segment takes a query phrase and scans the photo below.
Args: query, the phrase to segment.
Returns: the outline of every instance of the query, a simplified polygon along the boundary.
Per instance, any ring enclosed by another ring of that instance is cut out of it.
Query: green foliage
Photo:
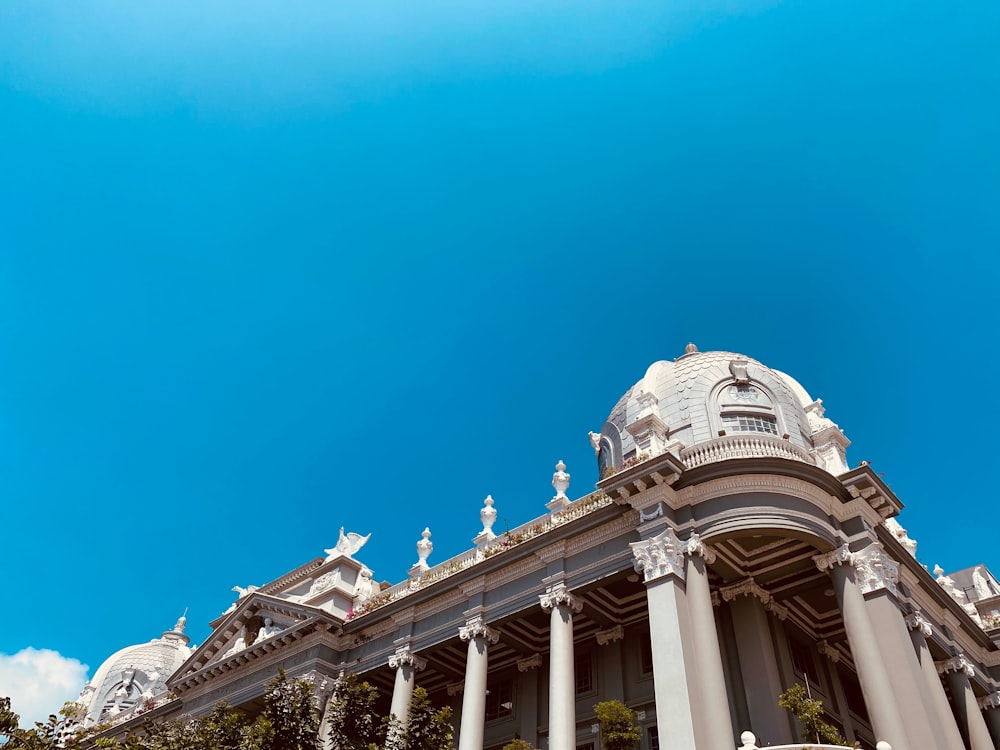
[[[315,750],[319,742],[319,719],[313,703],[314,687],[309,681],[289,680],[282,669],[278,676],[268,684],[263,716],[271,725],[272,736],[270,746],[274,750]]]
[[[537,750],[530,743],[522,739],[518,738],[503,746],[502,750]]]
[[[435,708],[429,699],[425,689],[417,687],[410,702],[410,710],[400,750],[448,750],[453,747],[453,727],[450,721],[452,712],[451,708],[447,706],[440,709]]]
[[[327,709],[328,723],[334,744],[343,750],[369,750],[372,746],[377,747],[384,739],[376,711],[375,704],[378,698],[378,690],[367,682],[362,682],[353,674],[347,674],[336,681]]]
[[[795,684],[779,696],[779,706],[789,710],[798,720],[802,727],[802,734],[799,738],[799,742],[810,742],[814,741],[818,744],[847,745],[846,741],[835,728],[823,719],[824,707],[821,701],[809,697],[806,688],[800,684]]]
[[[641,739],[641,730],[636,721],[636,714],[623,703],[617,700],[599,702],[593,707],[600,725],[600,737],[603,750],[635,750],[638,746]]]

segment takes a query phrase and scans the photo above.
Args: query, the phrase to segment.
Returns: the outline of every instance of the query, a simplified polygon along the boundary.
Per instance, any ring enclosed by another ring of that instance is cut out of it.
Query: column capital
[[[574,612],[580,613],[583,607],[583,603],[581,599],[573,594],[568,588],[564,582],[559,582],[547,588],[545,594],[540,595],[540,602],[543,609],[548,610],[560,605],[566,606]]]
[[[917,610],[906,616],[905,621],[909,630],[918,630],[925,637],[931,637],[933,633],[933,629],[930,621],[926,619],[921,611]]]
[[[482,615],[477,615],[467,620],[466,625],[459,627],[459,636],[461,641],[469,641],[474,638],[482,638],[486,640],[491,644],[496,644],[499,640],[499,632],[489,627]]]
[[[835,566],[848,564],[856,569],[856,581],[864,595],[878,590],[885,589],[898,596],[898,586],[899,564],[887,555],[880,542],[874,541],[859,552],[852,552],[846,544],[831,552],[814,556],[813,560],[820,571],[832,570]]]
[[[620,624],[605,630],[598,631],[596,634],[597,643],[602,646],[624,639],[624,629]]]
[[[412,652],[410,646],[406,645],[396,649],[395,653],[389,657],[388,661],[390,668],[397,669],[402,666],[410,666],[416,671],[422,671],[426,666],[426,659],[418,656]]]
[[[960,653],[954,657],[945,661],[936,662],[937,671],[941,674],[946,674],[952,672],[959,673],[963,673],[970,679],[975,676],[975,667],[964,654]]]
[[[518,671],[523,673],[541,666],[542,662],[542,657],[538,652],[532,655],[523,659],[520,659],[516,661]]]
[[[684,553],[683,546],[673,529],[668,527],[661,533],[648,539],[630,544],[634,557],[634,568],[636,572],[644,575],[644,580],[648,583],[654,580],[672,575],[681,580],[685,579]]]
[[[982,710],[996,709],[1000,708],[1000,692],[994,692],[978,700],[979,706]]]

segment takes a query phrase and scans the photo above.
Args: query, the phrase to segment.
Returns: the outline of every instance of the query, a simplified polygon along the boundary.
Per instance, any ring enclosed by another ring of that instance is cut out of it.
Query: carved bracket
[[[909,630],[919,630],[926,637],[931,637],[933,634],[933,629],[931,624],[923,615],[919,610],[918,610],[906,616],[905,621]]]
[[[542,658],[540,654],[537,653],[523,659],[519,659],[517,662],[517,668],[519,672],[525,672],[540,667],[542,663]]]
[[[609,629],[596,632],[596,639],[598,644],[602,646],[624,639],[624,629],[620,624]]]
[[[941,674],[946,674],[952,672],[962,672],[970,679],[975,677],[975,668],[965,655],[961,653],[950,659],[936,663],[937,670]]]

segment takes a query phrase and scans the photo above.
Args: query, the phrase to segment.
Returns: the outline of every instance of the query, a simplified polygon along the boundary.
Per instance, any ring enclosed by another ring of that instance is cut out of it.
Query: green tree
[[[319,719],[314,703],[314,687],[310,682],[301,680],[289,680],[284,671],[280,670],[278,676],[268,684],[263,716],[270,724],[272,735],[270,746],[272,750],[316,750],[319,742]]]
[[[450,750],[453,746],[454,729],[451,722],[452,709],[448,706],[438,709],[431,702],[424,688],[417,687],[414,691],[410,704],[409,716],[402,734],[402,744],[400,750]]]
[[[375,709],[375,704],[378,698],[378,689],[367,682],[362,682],[354,674],[348,673],[336,681],[327,709],[329,727],[334,744],[343,750],[369,750],[383,742],[382,727]]]
[[[600,737],[603,750],[633,750],[638,747],[641,737],[641,730],[636,721],[636,714],[619,700],[612,700],[598,703],[593,707],[600,725]]]
[[[802,727],[802,733],[799,738],[799,742],[810,742],[814,741],[818,744],[847,745],[846,741],[835,728],[823,719],[824,707],[821,701],[809,697],[807,689],[800,684],[795,684],[779,696],[779,706],[789,710],[798,720]]]
[[[517,738],[503,746],[502,750],[537,750],[530,743],[525,740]]]

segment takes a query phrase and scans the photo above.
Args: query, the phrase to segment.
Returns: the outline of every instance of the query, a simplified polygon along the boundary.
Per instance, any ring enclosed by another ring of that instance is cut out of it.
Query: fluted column
[[[707,565],[715,561],[716,554],[704,544],[695,533],[685,542],[684,551],[688,556],[686,568],[686,590],[691,621],[695,663],[703,705],[715,707],[709,720],[704,727],[708,748],[727,747],[735,743],[736,736],[733,730],[720,647],[709,583]]]
[[[651,649],[658,735],[669,738],[671,750],[697,750],[696,717],[704,714],[696,695],[698,690],[692,652],[690,619],[683,584],[686,575],[683,545],[672,529],[668,528],[658,535],[630,545],[634,556],[634,569],[643,575],[647,590],[648,617],[651,634]]]
[[[921,613],[916,612],[906,617],[906,623],[910,631],[910,636],[919,664],[927,695],[931,702],[932,723],[938,727],[943,743],[942,750],[965,750],[965,746],[952,711],[939,674],[928,647],[926,639],[933,634],[932,625]]]
[[[394,654],[388,660],[389,666],[396,670],[394,686],[390,710],[390,714],[395,717],[400,728],[405,727],[408,718],[410,705],[415,685],[415,672],[423,670],[426,666],[426,660],[413,653],[409,646],[402,646],[396,650]]]
[[[855,579],[855,558],[846,545],[831,553],[817,556],[814,560],[821,571],[830,570],[836,594],[844,621],[845,629],[858,673],[860,683],[877,738],[889,742],[895,750],[917,750],[916,746],[911,749],[902,717],[872,624],[866,611],[866,603],[861,589]]]
[[[576,731],[574,666],[573,613],[582,611],[582,601],[573,595],[563,583],[557,583],[547,589],[545,594],[540,597],[542,608],[551,611],[550,638],[549,729],[549,750],[574,750]]]
[[[938,670],[946,676],[951,693],[957,721],[960,729],[967,740],[969,750],[996,750],[971,685],[970,678],[975,677],[975,668],[964,655],[960,655],[938,664]]]
[[[468,648],[459,739],[459,750],[483,750],[488,666],[488,645],[498,643],[499,633],[488,627],[482,616],[477,615],[469,620],[459,631],[460,639],[469,643]]]
[[[980,706],[984,713],[986,723],[990,734],[996,747],[1000,749],[1000,693],[994,692],[980,700]]]

